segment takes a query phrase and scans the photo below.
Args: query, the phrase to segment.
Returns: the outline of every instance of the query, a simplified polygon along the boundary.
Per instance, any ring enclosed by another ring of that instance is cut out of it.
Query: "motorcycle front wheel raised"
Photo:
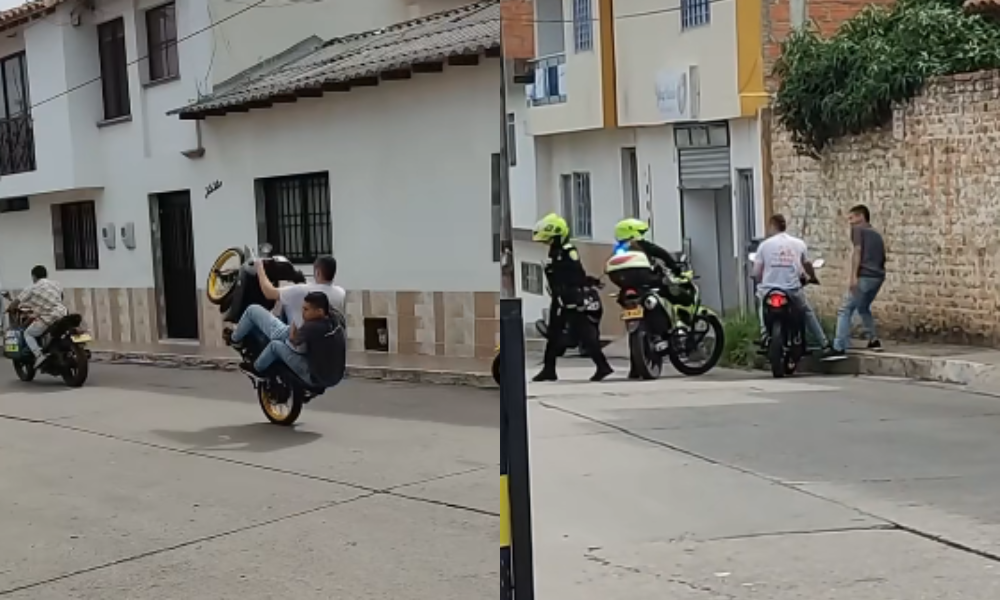
[[[286,402],[282,402],[277,393],[266,385],[262,384],[257,387],[257,393],[260,406],[266,417],[273,424],[287,426],[293,425],[299,417],[303,408],[302,397],[292,392]]]
[[[630,331],[628,339],[630,360],[632,371],[644,380],[654,380],[659,378],[662,372],[663,358],[655,351],[649,331],[645,323],[640,323],[634,330]]]
[[[24,382],[30,382],[34,380],[37,372],[33,365],[17,360],[13,362],[15,372],[19,379]]]
[[[246,259],[242,248],[232,247],[223,251],[213,264],[209,274],[206,286],[206,294],[211,303],[218,306],[223,305],[235,288],[235,278],[239,276],[239,271]],[[233,268],[225,266],[235,258],[236,264]]]

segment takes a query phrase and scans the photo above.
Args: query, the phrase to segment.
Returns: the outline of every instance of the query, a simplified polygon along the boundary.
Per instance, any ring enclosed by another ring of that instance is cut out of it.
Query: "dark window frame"
[[[53,238],[56,270],[99,270],[99,237],[96,214],[96,201],[89,200],[51,205]]]
[[[26,52],[22,51],[0,58],[0,120],[10,120],[25,116],[30,113],[30,96],[28,82],[26,60]],[[8,76],[8,64],[17,60],[20,64],[18,69],[21,86],[22,111],[16,113],[12,112],[10,104],[10,84]]]
[[[491,156],[491,226],[492,248],[492,258],[494,263],[501,262],[503,252],[502,243],[502,159],[501,153],[493,153]]]
[[[175,2],[169,2],[146,10],[145,16],[148,78],[150,83],[158,82],[173,79],[179,76],[178,38],[177,23],[177,11]]]
[[[258,199],[258,226],[259,242],[272,244],[274,253],[286,257],[295,264],[312,264],[319,256],[333,254],[333,220],[329,172],[313,172],[257,179]]]
[[[97,26],[98,36],[98,46],[103,104],[104,120],[108,121],[130,117],[131,113],[127,50],[125,36],[125,24],[123,16],[102,23]]]

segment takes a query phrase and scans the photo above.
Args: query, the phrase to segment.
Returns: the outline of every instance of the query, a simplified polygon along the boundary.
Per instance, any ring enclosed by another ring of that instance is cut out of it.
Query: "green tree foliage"
[[[889,123],[894,105],[908,100],[919,94],[928,78],[1000,67],[1000,26],[982,17],[963,13],[959,0],[900,0],[890,7],[870,5],[842,25],[833,37],[824,40],[813,28],[803,28],[796,31],[783,43],[782,55],[774,69],[780,83],[775,108],[781,123],[791,133],[798,152],[816,157],[831,142],[843,136],[874,130]]]

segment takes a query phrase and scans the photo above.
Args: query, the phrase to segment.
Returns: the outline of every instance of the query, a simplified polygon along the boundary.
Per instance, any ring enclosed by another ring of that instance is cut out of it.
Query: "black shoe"
[[[821,356],[821,360],[825,362],[832,362],[844,360],[848,357],[845,350],[838,350],[833,348],[828,348],[823,351]]]
[[[255,369],[253,363],[249,362],[244,362],[239,365],[239,370],[243,373],[255,379],[263,379],[262,375]]]
[[[557,374],[553,371],[549,371],[543,370],[536,375],[532,380],[534,382],[553,382],[558,380]]]
[[[883,347],[879,339],[873,339],[868,342],[867,348],[869,351],[876,352],[883,352]]]
[[[598,382],[602,381],[610,375],[614,373],[614,369],[607,365],[603,365],[605,366],[598,367],[596,372],[594,374],[590,379],[593,382]]]

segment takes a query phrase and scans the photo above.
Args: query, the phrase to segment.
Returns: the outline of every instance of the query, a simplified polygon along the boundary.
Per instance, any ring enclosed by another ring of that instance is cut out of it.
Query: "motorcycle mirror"
[[[259,249],[259,253],[261,257],[269,257],[273,250],[273,246],[267,242],[260,244]]]
[[[812,264],[814,268],[821,268],[825,265],[825,260],[821,258],[813,261]]]
[[[757,254],[756,252],[750,252],[748,256],[748,257],[751,262],[755,262]]]

